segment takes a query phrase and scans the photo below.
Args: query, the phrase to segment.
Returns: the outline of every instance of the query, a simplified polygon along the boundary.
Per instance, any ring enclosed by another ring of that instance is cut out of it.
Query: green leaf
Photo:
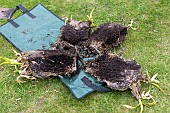
[[[150,83],[156,87],[165,94],[166,94],[164,91],[158,84],[152,82]]]
[[[137,108],[129,105],[128,105],[122,105],[125,107],[129,109],[134,109]]]
[[[151,103],[143,103],[144,105],[150,107],[156,104],[158,102],[156,101],[155,101]]]
[[[11,59],[4,57],[0,57],[0,62],[2,60],[3,61],[0,65],[12,64],[13,65],[19,65],[23,64],[17,61],[18,60]]]
[[[143,113],[143,104],[141,100],[142,99],[137,100],[139,101],[140,107],[141,108],[140,113]]]

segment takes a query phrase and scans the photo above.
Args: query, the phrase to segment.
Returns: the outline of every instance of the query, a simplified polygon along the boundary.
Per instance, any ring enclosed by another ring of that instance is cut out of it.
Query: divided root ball
[[[101,24],[91,35],[90,39],[91,41],[90,46],[91,46],[97,49],[101,52],[109,51],[112,48],[118,46],[124,41],[127,34],[128,27],[125,26],[120,24],[112,23],[103,23],[105,24]]]
[[[60,50],[39,50],[35,51],[32,51],[24,52],[20,54],[18,60],[22,62],[21,70],[20,74],[23,75],[30,76],[32,75],[36,77],[43,78],[47,78],[51,76],[56,76],[64,74],[68,74],[68,75],[73,73],[77,70],[76,65],[76,55],[73,53],[75,53],[74,49],[73,51],[69,50],[70,51]]]
[[[73,20],[71,20],[68,24],[64,25],[60,30],[60,34],[61,33],[57,42],[56,43],[57,47],[62,48],[66,50],[67,50],[73,47],[76,48],[77,52],[80,55],[78,56],[84,57],[88,57],[92,56],[97,55],[97,53],[95,49],[89,46],[90,44],[91,25],[91,22],[90,21],[86,21],[80,22]]]
[[[125,60],[117,56],[113,55],[104,54],[100,56],[99,56],[94,60],[89,61],[85,62],[84,67],[86,72],[90,73],[91,75],[95,77],[100,81],[102,81],[106,83],[109,88],[117,90],[121,90],[121,91],[125,90],[129,88],[134,88],[130,86],[134,85],[132,84],[137,84],[136,88],[137,87],[139,87],[138,81],[139,83],[143,76],[140,70],[141,67],[135,61]],[[135,89],[132,89],[132,93],[137,97],[135,98],[141,98],[137,96],[140,96],[140,88],[137,88],[137,91],[133,91]]]
[[[57,44],[61,46],[65,46],[63,45],[62,44],[63,42],[68,43],[75,46],[76,45],[81,45],[82,42],[88,40],[90,35],[91,27],[90,29],[91,23],[90,21],[79,22],[74,20],[71,20],[68,24],[64,25],[60,30],[60,34],[61,33],[59,37],[59,41],[57,41]]]

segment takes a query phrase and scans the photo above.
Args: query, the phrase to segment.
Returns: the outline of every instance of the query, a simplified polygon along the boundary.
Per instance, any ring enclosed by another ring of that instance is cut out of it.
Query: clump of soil
[[[32,75],[41,78],[46,78],[52,76],[56,76],[64,74],[68,74],[68,75],[73,73],[77,70],[76,63],[76,58],[75,51],[56,50],[38,50],[36,51],[30,51],[22,53],[21,54],[18,59],[22,62],[21,70],[20,74],[23,75],[27,75],[25,76]]]
[[[91,46],[97,49],[101,52],[110,50],[110,49],[119,45],[124,41],[127,34],[127,29],[129,28],[125,26],[120,24],[112,23],[103,23],[105,24],[101,24],[91,35],[90,39],[91,41],[90,46]]]
[[[89,21],[80,22],[73,20],[71,20],[68,24],[64,25],[60,30],[60,34],[61,33],[59,37],[59,41],[57,41],[57,44],[63,46],[63,45],[61,44],[65,42],[75,46],[76,45],[81,45],[82,42],[88,40],[90,35],[91,29],[91,22]]]
[[[91,75],[95,77],[99,80],[105,82],[109,88],[117,90],[121,90],[121,91],[125,90],[129,88],[133,88],[132,90],[133,94],[138,98],[141,98],[136,96],[138,96],[140,92],[140,88],[136,88],[139,91],[133,91],[135,89],[132,87],[131,87],[134,83],[138,84],[138,83],[143,77],[143,76],[140,70],[141,67],[134,61],[127,60],[127,61],[117,56],[113,55],[104,54],[104,55],[99,56],[94,60],[92,60],[85,62],[84,67],[86,72],[90,73]],[[139,87],[139,85],[135,86],[138,87]],[[136,92],[138,93],[136,94],[135,94]]]
[[[91,23],[90,21],[86,21],[80,22],[73,20],[70,21],[70,22],[61,28],[60,33],[61,33],[59,37],[58,36],[59,40],[56,43],[57,47],[60,47],[64,49],[65,50],[67,50],[74,47],[75,49],[76,47],[77,52],[79,55],[80,56],[84,58],[85,57],[89,57],[93,56],[98,54],[97,53],[95,49],[94,48],[89,46],[90,44],[91,27]]]

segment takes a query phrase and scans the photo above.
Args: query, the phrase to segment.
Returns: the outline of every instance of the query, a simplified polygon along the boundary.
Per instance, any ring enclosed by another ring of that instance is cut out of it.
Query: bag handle
[[[93,89],[101,92],[110,92],[111,90],[102,86],[98,86],[92,83],[92,81],[88,79],[88,78],[84,76],[82,79],[81,79],[84,84]]]
[[[9,17],[7,19],[8,22],[12,24],[15,28],[19,27],[19,25],[11,19],[14,13],[19,9],[25,14],[26,14],[33,19],[37,17],[36,16],[30,13],[29,10],[27,10],[22,4],[18,4],[20,5],[17,5],[15,9],[12,13],[13,14],[9,15]]]

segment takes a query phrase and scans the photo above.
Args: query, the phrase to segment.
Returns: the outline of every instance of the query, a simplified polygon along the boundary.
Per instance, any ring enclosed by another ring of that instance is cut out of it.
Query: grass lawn
[[[47,0],[0,0],[0,7],[14,7],[18,4],[21,3],[29,9],[33,8],[36,4],[41,3],[46,6],[50,10],[63,19],[72,15],[73,19],[80,20],[86,19],[86,17],[94,7],[96,8],[93,14],[93,17],[97,25],[110,21],[128,25],[131,19],[135,20],[134,21],[134,27],[138,28],[138,30],[130,30],[127,39],[121,48],[122,53],[124,58],[129,59],[134,59],[142,66],[142,70],[145,75],[147,69],[150,75],[159,74],[157,79],[161,82],[160,85],[164,90],[165,92],[170,93],[170,21],[170,0]],[[130,90],[122,92],[118,91],[114,91],[109,93],[103,93],[95,92],[82,99],[78,100],[74,97],[64,84],[58,79],[51,79],[45,80],[39,79],[36,81],[28,81],[23,84],[19,84],[15,81],[17,75],[13,76],[14,67],[7,67],[3,66],[4,70],[0,72],[0,113],[10,113],[14,112],[19,113],[28,113],[32,112],[39,113],[43,112],[50,113],[56,112],[61,113],[68,112],[79,113],[91,113],[95,112],[100,113],[135,113],[140,111],[141,109],[129,110],[121,106],[125,104],[134,105],[139,104],[132,96]],[[144,113],[166,113],[170,112],[170,96],[166,96],[156,88],[152,88],[152,94],[158,102],[157,104],[150,108],[144,107]],[[9,43],[0,35],[0,56],[11,58],[17,58],[13,52],[14,47]],[[1,25],[7,21],[0,20]],[[120,50],[115,51],[119,52]],[[147,87],[143,87],[144,89]]]

